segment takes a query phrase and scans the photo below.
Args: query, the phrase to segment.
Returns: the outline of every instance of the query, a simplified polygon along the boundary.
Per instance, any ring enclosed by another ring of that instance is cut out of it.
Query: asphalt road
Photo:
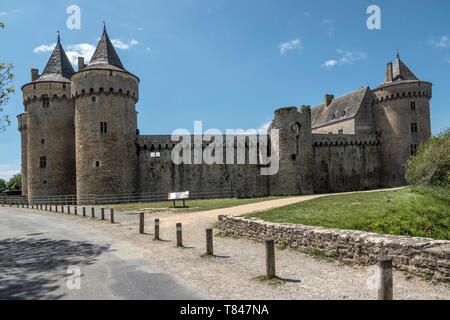
[[[201,299],[206,298],[196,290],[188,288],[179,283],[172,277],[158,270],[154,265],[125,243],[119,242],[85,228],[65,223],[56,217],[31,214],[31,210],[6,207],[0,207],[0,299],[145,299],[156,300],[179,299]]]

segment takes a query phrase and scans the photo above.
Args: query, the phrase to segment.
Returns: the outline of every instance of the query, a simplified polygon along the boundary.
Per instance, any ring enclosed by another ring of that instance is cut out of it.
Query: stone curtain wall
[[[450,282],[450,241],[438,240],[423,238],[386,235],[382,235],[360,231],[343,230],[293,224],[283,224],[271,223],[256,219],[248,219],[241,217],[219,216],[219,229],[226,234],[244,237],[252,240],[261,241],[268,239],[274,239],[277,244],[283,243],[303,253],[316,253],[343,261],[373,266],[381,255],[387,255],[393,258],[393,265],[396,270],[403,271],[419,276],[425,276],[441,282]]]

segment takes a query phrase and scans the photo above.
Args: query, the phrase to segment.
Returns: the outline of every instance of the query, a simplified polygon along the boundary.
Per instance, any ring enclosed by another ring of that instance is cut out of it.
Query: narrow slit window
[[[106,134],[108,130],[107,123],[108,122],[100,122],[100,130],[101,134]]]
[[[50,100],[48,97],[43,97],[42,100],[42,107],[45,108],[49,108]]]
[[[47,166],[47,160],[45,156],[44,157],[40,157],[39,164],[39,168],[46,168]]]
[[[416,106],[415,102],[412,102],[410,103],[411,111],[415,111],[416,110]]]

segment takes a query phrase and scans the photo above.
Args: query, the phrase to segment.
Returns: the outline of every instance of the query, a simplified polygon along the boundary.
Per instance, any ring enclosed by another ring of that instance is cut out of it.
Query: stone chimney
[[[387,63],[386,82],[392,82],[393,80],[393,69],[392,62],[388,62],[390,63]]]
[[[31,69],[31,81],[36,81],[39,77],[39,70],[37,69]]]
[[[84,57],[78,57],[78,71],[80,71],[86,67],[85,63],[84,62]]]
[[[325,105],[328,106],[331,104],[334,98],[334,95],[328,94],[326,94],[325,97]]]

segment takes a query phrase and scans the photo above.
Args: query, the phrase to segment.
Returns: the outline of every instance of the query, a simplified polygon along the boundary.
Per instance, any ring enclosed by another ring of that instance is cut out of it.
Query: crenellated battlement
[[[140,79],[135,76],[125,71],[112,70],[89,68],[85,68],[72,76],[71,98],[76,98],[93,95],[93,94],[98,95],[102,94],[107,95],[124,96],[133,99],[136,104],[139,98],[139,91],[138,87]]]
[[[40,101],[44,98],[48,98],[51,100],[49,101],[56,100],[60,101],[64,100],[69,101],[72,99],[70,97],[71,87],[70,83],[60,82],[34,82],[27,84],[22,87],[23,95],[23,104],[26,106],[31,103],[36,101]]]

